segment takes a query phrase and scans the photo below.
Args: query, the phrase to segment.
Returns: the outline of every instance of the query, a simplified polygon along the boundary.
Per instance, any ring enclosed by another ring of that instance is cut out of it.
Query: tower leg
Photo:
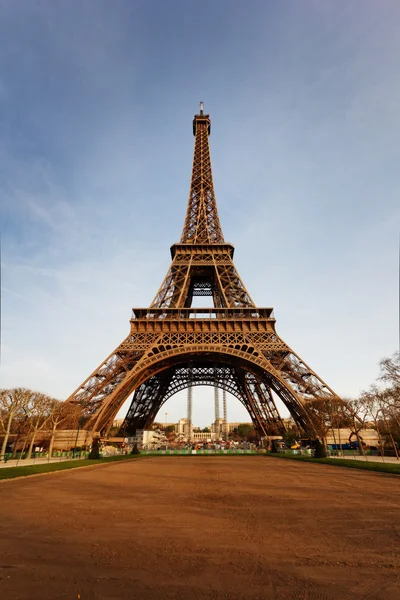
[[[215,418],[215,425],[216,439],[218,440],[220,437],[220,424],[219,420],[220,418],[219,393],[219,389],[217,384],[215,382],[214,387],[214,396]]]
[[[134,434],[137,429],[144,429],[151,426],[159,409],[162,405],[165,394],[171,381],[171,373],[166,372],[154,376],[135,390],[130,407],[120,430],[120,435],[124,435]]]
[[[193,388],[190,380],[189,383],[187,398],[187,441],[189,444],[192,440],[192,398]]]
[[[227,389],[223,388],[223,418],[224,436],[225,441],[228,441],[228,429],[227,410],[227,403],[226,390]]]

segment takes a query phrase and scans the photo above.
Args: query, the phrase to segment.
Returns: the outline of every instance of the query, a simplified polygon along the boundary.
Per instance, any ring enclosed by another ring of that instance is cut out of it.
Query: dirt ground
[[[141,459],[4,482],[0,486],[0,598],[10,600],[116,600],[147,599],[168,600],[214,599],[355,600],[400,600],[400,477],[264,457],[245,456],[167,457]]]

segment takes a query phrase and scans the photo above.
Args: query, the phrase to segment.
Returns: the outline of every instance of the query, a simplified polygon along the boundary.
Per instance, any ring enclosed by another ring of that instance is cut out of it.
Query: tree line
[[[24,388],[0,389],[0,460],[11,448],[14,458],[19,450],[22,454],[26,452],[26,458],[31,458],[35,442],[48,449],[49,457],[52,452],[57,429],[74,429],[78,427],[80,414],[79,407],[59,401],[45,394]]]
[[[326,447],[328,434],[334,438],[335,444],[339,446],[350,441],[341,439],[341,429],[346,428],[350,430],[352,440],[357,441],[360,452],[364,453],[366,444],[362,438],[361,430],[372,426],[377,433],[379,448],[382,454],[388,449],[398,456],[398,449],[400,445],[400,352],[396,352],[392,357],[383,358],[380,362],[380,374],[377,381],[355,398],[343,398],[333,402],[331,400],[317,399],[310,401],[307,406],[317,434]],[[290,431],[289,436],[296,437],[296,431]]]

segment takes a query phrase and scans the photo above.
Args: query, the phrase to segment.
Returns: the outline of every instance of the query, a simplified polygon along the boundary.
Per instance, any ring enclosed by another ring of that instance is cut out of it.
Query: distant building
[[[215,441],[227,439],[230,434],[242,424],[253,426],[252,422],[237,421],[239,422],[225,422],[223,418],[218,418],[208,426],[209,432],[203,432],[199,427],[189,423],[188,418],[183,417],[176,423],[157,422],[157,428],[165,436],[164,430],[173,425],[175,432],[175,441],[189,442],[206,441]],[[150,443],[150,439],[146,437],[146,440],[138,438],[137,443]],[[282,419],[287,427],[294,422],[290,419]],[[123,420],[115,420],[113,425],[118,426],[122,425]],[[148,430],[138,430],[137,435],[142,432]],[[154,440],[159,439],[154,436]]]
[[[348,428],[343,428],[339,429],[334,428],[333,430],[328,431],[327,436],[327,445],[335,444],[339,445],[344,444],[349,444],[349,442],[357,442],[357,438],[355,434]],[[364,428],[358,432],[359,437],[363,443],[369,446],[375,447],[379,445],[379,438],[378,434],[376,430],[368,428],[369,429]]]
[[[215,439],[222,439],[222,438],[226,432],[226,425],[223,418],[217,418],[211,425],[210,430],[211,428],[211,433],[214,434]]]
[[[203,432],[199,431],[197,432],[193,432],[192,437],[192,441],[197,442],[209,442],[214,441],[216,435],[210,432]]]
[[[228,429],[228,433],[231,433],[241,425],[244,424],[253,427],[253,423],[251,422],[245,422],[242,421],[238,422],[231,422],[226,424]]]
[[[127,442],[130,447],[137,443],[138,449],[143,449],[148,450],[155,449],[161,446],[165,446],[168,444],[168,440],[163,432],[151,430],[137,430],[135,436],[127,437]]]
[[[199,427],[189,424],[188,418],[182,418],[176,423],[157,423],[161,431],[138,430],[135,436],[129,438],[131,444],[133,439],[141,447],[146,447],[165,445],[168,441],[163,430],[174,425],[175,433],[175,441],[188,442],[214,442],[225,439],[243,424],[253,426],[251,422],[226,422],[221,417],[208,426],[210,432],[202,432]],[[80,446],[87,445],[92,440],[86,439],[87,433],[82,430],[78,432],[58,430],[53,448],[58,449],[68,449],[76,445]],[[351,429],[342,428],[328,431],[327,438],[327,444],[346,444],[357,441],[356,435],[351,433]],[[379,437],[372,423],[366,423],[365,428],[359,432],[359,436],[366,445],[374,447],[379,446]],[[296,428],[294,420],[290,417],[281,419],[287,429]],[[113,423],[113,427],[121,427],[124,419],[116,419]],[[267,437],[272,438],[281,438],[281,435]]]
[[[75,447],[86,447],[91,445],[92,438],[89,432],[85,430],[81,429],[82,430],[56,430],[55,435],[53,446],[53,450],[63,450],[67,451]]]
[[[181,418],[175,426],[175,430],[176,434],[181,435],[187,436],[189,426],[189,422],[187,418]]]
[[[286,429],[289,429],[296,428],[296,424],[292,417],[287,417],[289,418],[283,418],[281,419]]]

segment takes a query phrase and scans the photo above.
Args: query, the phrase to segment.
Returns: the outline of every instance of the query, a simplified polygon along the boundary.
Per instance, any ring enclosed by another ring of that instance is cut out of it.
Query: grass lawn
[[[106,464],[112,462],[127,460],[132,460],[144,456],[136,455],[118,455],[120,456],[109,457],[93,460],[86,459],[80,460],[75,460],[60,462],[55,462],[42,464],[4,468],[0,469],[0,480],[18,477],[22,477],[34,474],[53,472],[57,471],[77,468],[99,464]]]
[[[353,468],[362,470],[375,471],[400,475],[400,461],[398,464],[394,463],[390,463],[354,460],[350,459],[322,458],[320,459],[302,455],[292,455],[280,453],[272,453],[268,452],[265,456],[271,456],[277,458],[322,464],[327,464],[335,466],[339,466],[349,468]]]

